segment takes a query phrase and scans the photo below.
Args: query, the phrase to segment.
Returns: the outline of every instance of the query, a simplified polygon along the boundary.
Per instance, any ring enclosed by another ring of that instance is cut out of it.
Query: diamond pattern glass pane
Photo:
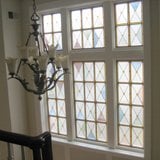
[[[92,30],[86,30],[84,31],[83,32],[83,47],[86,48],[93,48],[93,39]]]
[[[91,63],[87,62],[89,63],[85,63],[84,67],[86,68],[84,68],[85,74],[85,80],[88,81],[93,81],[94,79],[94,67],[92,61]]]
[[[75,99],[78,100],[84,100],[84,87],[83,83],[75,83]]]
[[[132,86],[132,104],[137,105],[143,105],[143,102],[144,97],[143,93],[144,95],[143,86],[141,85],[135,84],[133,85]]]
[[[97,115],[96,113],[97,118],[96,116],[98,122],[106,122],[106,115],[107,111],[106,106],[105,104],[97,103],[96,107],[97,109],[97,113],[96,111]]]
[[[85,99],[88,101],[94,101],[95,94],[94,89],[94,83],[85,83]]]
[[[133,22],[141,22],[142,20],[142,2],[138,1],[136,2],[131,2],[129,6],[130,8],[129,7],[130,11],[130,21]]]
[[[91,28],[92,26],[92,21],[91,17],[92,13],[91,15],[91,9],[83,9],[82,12],[82,24],[83,28]]]
[[[82,48],[82,36],[80,31],[74,31],[72,34],[72,41],[73,47],[72,45],[73,49],[78,49]]]
[[[93,103],[86,103],[86,119],[91,121],[95,121],[95,104]]]
[[[52,34],[46,34],[44,35],[45,43],[49,46],[51,46],[53,43]]]
[[[132,72],[131,77],[131,81],[133,82],[137,82],[142,83],[143,81],[143,64],[144,63],[140,62],[136,61],[138,62],[132,62],[131,65],[131,74]]]
[[[118,94],[119,92],[118,97],[118,102],[124,104],[129,104],[129,99],[130,101],[129,96],[129,85],[127,84],[119,84],[118,89]]]
[[[95,29],[94,32],[94,46],[95,48],[104,47],[104,36],[103,29]]]
[[[93,8],[93,21],[94,27],[102,27],[103,25],[103,8],[101,7],[96,7],[98,8]]]
[[[85,119],[85,115],[84,104],[83,102],[76,102],[76,119],[83,120]]]
[[[74,63],[74,80],[77,81],[83,81],[83,63]]]
[[[57,114],[57,112],[56,105],[57,107],[56,102],[54,99],[50,99],[48,102],[49,110],[49,115],[56,116]]]
[[[130,128],[125,126],[120,126],[119,129],[119,143],[122,145],[128,145],[126,146],[130,145]]]
[[[125,3],[123,4],[117,4],[116,7],[116,23],[119,24],[126,24],[128,21],[128,16],[127,11],[128,13],[127,4]]]
[[[125,125],[129,125],[130,123],[130,110],[129,106],[125,105],[120,105],[119,108],[119,123]]]
[[[86,133],[85,130],[86,132],[85,126],[85,122],[83,121],[77,121],[76,124],[77,128],[76,126],[77,130],[77,137],[82,138],[86,138],[86,135],[85,137]]]
[[[66,117],[65,103],[65,101],[63,100],[57,100],[58,112],[58,116],[62,117]]]
[[[58,43],[58,47],[57,50],[62,50],[62,33],[55,33],[54,36],[54,45],[55,47]]]
[[[107,136],[107,129],[106,124],[98,123],[97,126],[97,137],[99,141],[101,141],[106,142]]]
[[[105,83],[96,83],[96,101],[99,102],[105,102],[106,100],[106,92]]]
[[[66,123],[66,119],[64,118],[59,118],[58,123],[59,121],[59,133],[63,135],[66,135],[67,133]]]
[[[95,65],[95,77],[96,81],[103,81],[104,83],[105,79],[105,70],[104,65],[105,67],[104,62],[96,62]]]
[[[58,133],[58,129],[57,118],[55,117],[50,117],[50,128],[51,132],[56,133]]]
[[[59,14],[53,14],[53,30],[54,32],[61,31],[61,14],[57,13]]]
[[[87,138],[90,140],[96,140],[96,134],[95,131],[96,133],[95,123],[89,122],[87,122]]]
[[[118,26],[117,29],[117,45],[120,46],[128,46],[128,27],[126,26]]]
[[[132,123],[134,126],[138,126],[143,127],[144,123],[143,125],[143,118],[144,120],[143,116],[144,118],[144,112],[142,107],[134,107],[136,106],[132,107]]]
[[[43,25],[44,31],[44,33],[52,32],[52,28],[51,15],[45,15],[47,16],[43,16],[43,24],[44,26]]]
[[[139,25],[132,25],[130,26],[131,38],[131,45],[133,46],[142,45],[142,25],[141,24]]]
[[[73,30],[77,29],[81,29],[81,14],[80,10],[76,10],[78,11],[72,11],[71,13],[72,27]]]
[[[129,82],[129,63],[127,62],[121,62],[119,63],[118,64],[118,81],[121,82]]]
[[[57,81],[56,88],[57,94],[57,98],[62,99],[66,98],[65,97],[64,92],[64,83],[59,81],[58,83]]]
[[[76,128],[77,134],[76,132],[76,137],[85,139],[90,140],[105,142],[107,141],[107,137],[106,133],[107,127],[107,120],[106,115],[107,117],[106,100],[106,95],[105,74],[105,63],[103,62],[93,62],[90,61],[86,62],[74,62],[73,64],[74,78],[74,88],[75,106]]]
[[[134,147],[136,147],[143,148],[144,146],[144,138],[143,137],[144,133],[143,129],[139,128],[133,128],[132,131],[133,138],[132,139],[132,143]]]

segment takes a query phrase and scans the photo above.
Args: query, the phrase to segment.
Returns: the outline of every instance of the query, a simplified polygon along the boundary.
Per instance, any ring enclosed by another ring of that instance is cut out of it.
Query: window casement
[[[97,144],[110,146],[115,148],[117,147],[130,149],[134,148],[142,150],[144,149],[144,98],[145,94],[144,87],[144,67],[143,48],[134,46],[143,46],[143,17],[142,10],[143,4],[141,0],[134,0],[117,3],[104,2],[100,4],[89,5],[84,8],[82,6],[74,8],[65,8],[62,13],[46,14],[42,17],[44,34],[49,45],[53,45],[60,44],[60,54],[64,53],[69,55],[70,69],[71,73],[68,78],[64,77],[64,79],[61,78],[56,87],[47,94],[49,125],[50,130],[54,135],[71,140],[81,141],[81,142]],[[106,5],[110,5],[114,10],[114,25],[112,19],[107,17],[112,10],[106,10]],[[116,51],[108,46],[108,44],[105,45],[104,38],[112,45],[112,38],[116,41],[115,45]],[[107,36],[108,31],[113,31],[113,24],[115,29],[113,37]],[[62,35],[58,40],[54,40],[54,36],[57,32]],[[65,26],[67,34],[62,34],[62,26]],[[62,38],[67,40],[67,45],[62,44]],[[55,31],[53,27],[57,24],[60,29]],[[54,15],[62,17],[55,21]],[[48,66],[48,74],[51,72]],[[122,46],[124,50],[118,49]],[[51,39],[47,37],[49,33]]]
[[[72,49],[92,48],[103,48],[104,46],[104,24],[103,11],[103,7],[99,6],[99,7],[88,8],[76,10],[71,11],[71,25],[72,43]]]
[[[53,44],[56,46],[57,44],[58,46],[57,50],[61,50],[63,49],[62,40],[62,29],[61,18],[61,14],[59,13],[55,13],[53,14],[48,14],[43,16],[43,29],[44,37],[47,45],[48,44],[49,46]]]
[[[134,46],[142,46],[143,44],[143,24],[142,5],[142,1],[132,1],[130,2],[115,4],[115,17],[116,43],[116,47],[124,47],[129,46],[127,47]]]

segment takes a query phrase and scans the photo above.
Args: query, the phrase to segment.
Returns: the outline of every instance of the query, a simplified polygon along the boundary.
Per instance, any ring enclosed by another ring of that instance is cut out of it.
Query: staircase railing
[[[30,148],[32,150],[33,156],[33,160],[53,160],[52,152],[51,135],[49,132],[46,132],[38,136],[32,137],[34,136],[29,136],[21,134],[13,133],[14,132],[9,132],[1,130],[0,131],[0,141],[7,142],[8,144],[8,153],[10,154],[10,144],[14,144],[19,145],[21,146],[22,158],[22,160],[25,160],[24,153],[24,146]],[[8,157],[11,157],[12,155],[8,155]]]

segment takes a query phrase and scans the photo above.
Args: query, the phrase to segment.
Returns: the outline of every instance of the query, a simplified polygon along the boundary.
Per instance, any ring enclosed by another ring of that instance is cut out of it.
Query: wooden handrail
[[[0,141],[5,141],[3,142],[11,143],[23,146],[29,147],[33,152],[33,156],[34,160],[41,160],[41,154],[43,159],[44,160],[53,160],[52,153],[51,136],[50,132],[45,132],[41,134],[38,136],[32,137],[34,136],[29,136],[21,134],[13,133],[14,132],[9,132],[1,130],[0,131]]]

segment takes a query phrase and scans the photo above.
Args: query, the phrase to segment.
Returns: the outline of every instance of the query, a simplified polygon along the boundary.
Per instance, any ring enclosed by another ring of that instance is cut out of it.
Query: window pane
[[[91,9],[83,9],[82,12],[82,24],[83,28],[91,28],[92,26],[91,12]]]
[[[76,10],[78,11],[72,11],[71,13],[72,27],[73,30],[77,29],[81,29],[81,14],[80,10]]]
[[[133,22],[141,22],[142,20],[142,3],[139,1],[135,2],[131,2],[129,6],[130,8],[130,21]]]
[[[130,124],[130,107],[127,105],[120,105],[119,108],[119,124],[128,125]]]
[[[58,133],[58,129],[57,118],[55,117],[50,117],[50,131],[53,133]]]
[[[103,25],[103,17],[104,19],[103,14],[103,8],[101,7],[96,7],[98,8],[93,8],[93,21],[94,27],[102,27]]]
[[[129,82],[129,63],[127,62],[120,62],[122,63],[118,63],[118,81],[121,82]]]
[[[95,48],[104,47],[104,32],[103,31],[105,30],[101,29],[95,29],[94,32],[94,46]]]
[[[117,45],[120,46],[128,46],[128,27],[126,26],[120,26],[118,27],[117,28]]]
[[[73,88],[74,88],[75,105],[76,129],[76,137],[85,139],[90,140],[105,142],[107,141],[107,120],[106,93],[105,72],[105,63],[103,62],[93,62],[89,61],[91,62],[74,62],[73,64],[74,76],[74,81],[73,79],[74,84]]]
[[[128,21],[128,15],[127,11],[128,13],[127,4],[125,3],[123,4],[117,4],[116,7],[116,23],[119,24],[126,24]]]
[[[55,33],[54,36],[54,45],[56,46],[58,43],[58,47],[57,50],[62,50],[62,33]]]
[[[43,21],[44,29],[44,33],[51,32],[52,32],[52,26],[51,19],[51,15],[45,15],[47,16],[43,16]]]
[[[131,25],[130,28],[131,32],[130,30],[131,34],[131,45],[134,46],[142,45],[142,25]]]
[[[84,48],[93,48],[93,38],[92,31],[90,30],[87,30],[83,31],[83,44]]]
[[[61,14],[57,13],[59,14],[53,14],[53,30],[54,32],[61,31]]]
[[[45,43],[49,46],[51,46],[53,44],[52,35],[53,34],[46,34],[44,35]]]
[[[58,119],[59,125],[59,133],[63,135],[66,135],[67,133],[66,123],[66,119],[64,118],[60,118]]]
[[[76,31],[72,33],[72,41],[73,47],[74,49],[78,49],[82,48],[82,36],[80,31]]]
[[[129,146],[130,144],[130,128],[125,126],[120,126],[119,129],[119,142],[122,146],[123,145]]]

